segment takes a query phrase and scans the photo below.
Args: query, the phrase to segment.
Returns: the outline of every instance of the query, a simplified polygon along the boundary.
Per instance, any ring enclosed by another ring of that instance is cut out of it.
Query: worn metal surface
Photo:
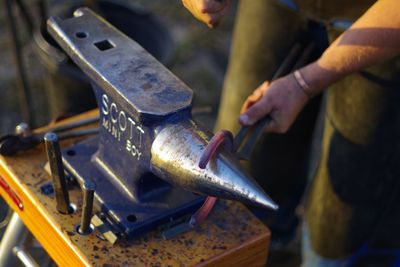
[[[223,147],[221,147],[217,156],[209,162],[205,169],[201,169],[198,165],[204,150],[210,138],[209,134],[191,121],[183,123],[168,125],[160,131],[155,139],[151,149],[152,156],[151,160],[152,166],[151,168],[154,173],[171,183],[178,185],[190,191],[219,197],[229,199],[235,199],[244,202],[258,205],[269,208],[276,209],[277,205],[266,195],[261,187],[241,168],[239,163],[234,154]]]
[[[3,237],[0,244],[0,266],[15,266],[17,263],[17,259],[13,252],[13,248],[23,244],[29,234],[28,230],[23,223],[16,212],[14,212],[9,222]]]
[[[132,119],[139,120],[147,115],[162,116],[170,114],[182,109],[190,107],[192,99],[192,91],[139,45],[87,8],[81,8],[74,12],[74,17],[64,20],[52,17],[48,22],[48,30],[52,36],[74,61],[91,79],[109,95],[113,96],[115,102],[120,104],[122,108],[127,109],[132,108],[134,115]]]
[[[48,30],[52,36],[92,81],[100,111],[100,133],[98,138],[88,140],[65,151],[64,160],[68,170],[82,182],[91,178],[98,186],[96,196],[102,210],[120,227],[123,234],[129,237],[141,233],[149,227],[197,208],[201,203],[202,197],[186,192],[182,188],[197,193],[238,200],[274,209],[278,207],[240,166],[232,152],[222,150],[204,170],[198,166],[200,158],[212,134],[197,126],[191,119],[192,91],[136,43],[114,28],[87,8],[81,8],[74,12],[74,17],[63,20],[52,17],[48,22]]]
[[[80,234],[89,234],[91,231],[90,225],[92,216],[93,205],[94,199],[94,194],[96,186],[92,181],[88,180],[89,181],[85,181],[82,187],[83,193],[83,201],[82,214],[81,223],[78,230]]]
[[[15,255],[25,267],[40,267],[40,266],[27,251],[26,252],[22,246],[17,246],[13,248],[13,252]]]
[[[65,164],[68,171],[82,183],[89,179],[94,181],[97,185],[95,194],[97,206],[107,215],[111,223],[115,223],[115,230],[125,238],[129,238],[143,234],[145,232],[155,228],[163,222],[179,217],[186,213],[194,211],[201,205],[203,197],[195,195],[178,187],[169,186],[168,184],[149,172],[136,182],[134,178],[140,178],[139,174],[134,171],[137,165],[129,165],[123,158],[119,159],[117,157],[111,163],[117,164],[120,163],[120,168],[127,168],[131,171],[131,175],[127,177],[119,177],[113,174],[106,164],[99,160],[96,152],[98,148],[98,138],[86,140],[64,150],[63,155]],[[129,190],[123,183],[123,181],[127,181],[131,178],[130,184],[127,184],[134,190]]]
[[[76,233],[75,225],[79,224],[81,218],[83,197],[81,189],[76,185],[69,188],[70,201],[78,208],[74,213],[66,215],[60,213],[55,209],[56,203],[54,195],[43,194],[41,187],[51,182],[51,176],[43,169],[47,159],[42,145],[31,150],[12,157],[0,157],[0,175],[10,183],[8,173],[13,173],[13,187],[24,202],[26,209],[19,212],[21,218],[33,234],[50,254],[58,265],[63,266],[71,265],[71,260],[76,252],[82,253],[87,260],[87,264],[94,266],[239,266],[264,266],[268,249],[270,233],[266,227],[239,202],[219,200],[215,210],[211,214],[208,220],[191,231],[169,240],[164,240],[159,231],[150,232],[138,239],[129,241],[121,240],[113,245],[103,238],[100,233],[101,226],[90,235],[82,236]],[[62,147],[67,147],[78,141],[73,139],[60,142]],[[224,264],[216,264],[218,260],[223,260]],[[60,238],[65,246],[59,245]],[[95,207],[94,213],[98,213],[99,209]],[[37,215],[40,210],[40,216]]]
[[[47,156],[50,167],[51,173],[53,180],[53,185],[57,203],[57,209],[60,213],[67,214],[71,213],[69,197],[66,180],[63,167],[60,148],[59,143],[59,139],[55,133],[49,132],[44,136],[46,151]]]

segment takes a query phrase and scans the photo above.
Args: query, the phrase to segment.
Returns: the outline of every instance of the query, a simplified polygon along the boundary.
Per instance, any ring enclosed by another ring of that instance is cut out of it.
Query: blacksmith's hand
[[[242,107],[239,122],[243,125],[249,126],[254,124],[259,120],[269,114],[272,118],[272,122],[264,129],[268,132],[283,133],[287,131],[309,99],[308,95],[304,92],[292,74],[290,74],[274,81],[270,83],[267,81],[262,84],[247,98]]]
[[[191,12],[194,17],[203,22],[210,28],[216,27],[229,10],[230,6],[231,0],[182,0],[183,5]]]

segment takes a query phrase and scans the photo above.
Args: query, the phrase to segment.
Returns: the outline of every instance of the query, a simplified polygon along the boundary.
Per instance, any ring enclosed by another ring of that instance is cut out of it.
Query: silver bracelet
[[[301,89],[306,96],[310,99],[312,98],[312,94],[308,92],[310,89],[309,85],[307,83],[303,77],[299,70],[295,70],[297,71],[294,71],[294,76]]]

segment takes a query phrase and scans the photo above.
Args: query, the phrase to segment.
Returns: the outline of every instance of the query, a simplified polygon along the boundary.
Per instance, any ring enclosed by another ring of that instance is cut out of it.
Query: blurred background
[[[126,34],[138,42],[195,91],[195,100],[194,104],[197,109],[198,119],[204,122],[208,127],[212,128],[218,105],[221,88],[228,58],[231,33],[233,26],[235,7],[230,14],[217,29],[210,29],[195,20],[177,0],[147,0],[69,1],[41,1],[3,0],[0,16],[0,134],[12,132],[17,123],[25,121],[36,127],[46,124],[55,118],[76,114],[95,106],[89,84],[82,74],[65,56],[47,34],[44,26],[45,18],[51,15],[66,17],[70,16],[75,8],[84,5],[94,9]]]

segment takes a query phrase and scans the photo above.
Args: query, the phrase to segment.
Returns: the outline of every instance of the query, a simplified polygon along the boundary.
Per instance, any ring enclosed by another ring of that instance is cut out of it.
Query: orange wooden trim
[[[213,266],[224,267],[238,266],[255,267],[260,267],[265,266],[268,256],[269,243],[270,239],[270,234],[269,230],[263,234],[245,242],[239,246],[224,252],[201,263],[195,266],[198,267],[209,267]]]
[[[20,210],[4,189],[0,187],[0,193],[10,207],[16,212],[17,212],[24,224],[40,243],[56,263],[60,266],[90,266],[89,261],[62,231],[61,226],[57,224],[47,212],[38,199],[33,196],[23,184],[21,184],[18,178],[7,166],[3,158],[0,156],[0,175],[18,196],[24,205],[23,210]]]

